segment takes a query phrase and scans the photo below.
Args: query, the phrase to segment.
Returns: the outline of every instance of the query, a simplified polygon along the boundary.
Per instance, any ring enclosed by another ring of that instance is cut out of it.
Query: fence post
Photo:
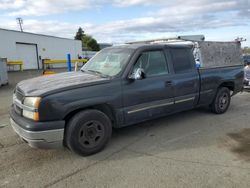
[[[70,54],[67,54],[67,61],[68,67],[68,71],[71,72],[71,58]]]

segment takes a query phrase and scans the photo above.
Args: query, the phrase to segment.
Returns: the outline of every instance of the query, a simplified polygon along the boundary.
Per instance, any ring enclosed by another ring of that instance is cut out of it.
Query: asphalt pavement
[[[183,187],[225,187],[250,188],[250,93],[241,93],[233,97],[229,111],[222,115],[215,115],[205,108],[184,112],[152,121],[113,131],[112,139],[106,148],[101,152],[95,155],[87,157],[82,157],[75,154],[66,149],[52,150],[43,150],[31,148],[16,135],[10,126],[8,112],[12,99],[12,92],[15,85],[20,80],[40,75],[42,72],[26,71],[22,73],[9,73],[10,85],[0,88],[0,187],[115,187]]]

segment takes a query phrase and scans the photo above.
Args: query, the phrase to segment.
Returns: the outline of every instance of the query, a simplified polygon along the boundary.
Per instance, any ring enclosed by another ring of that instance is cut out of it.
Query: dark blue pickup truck
[[[193,47],[187,44],[132,44],[108,48],[101,51],[82,67],[80,72],[71,72],[39,77],[23,81],[16,86],[13,97],[13,104],[10,114],[12,127],[18,135],[32,147],[45,148],[52,148],[60,146],[64,146],[81,155],[90,155],[103,149],[110,139],[113,128],[119,128],[202,106],[210,106],[213,113],[220,114],[226,112],[230,104],[231,97],[242,90],[244,77],[243,66],[240,60],[231,66],[196,68],[196,60],[193,54]]]

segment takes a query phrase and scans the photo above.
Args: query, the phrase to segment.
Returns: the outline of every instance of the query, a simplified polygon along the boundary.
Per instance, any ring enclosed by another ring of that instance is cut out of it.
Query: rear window
[[[171,54],[173,62],[173,65],[175,73],[178,73],[189,72],[193,70],[193,65],[190,56],[190,51],[187,49],[170,49]]]

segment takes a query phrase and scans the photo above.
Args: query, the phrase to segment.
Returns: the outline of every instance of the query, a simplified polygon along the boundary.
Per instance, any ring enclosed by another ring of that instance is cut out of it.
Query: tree
[[[97,42],[92,36],[88,35],[86,35],[81,27],[80,26],[75,36],[75,40],[81,40],[82,42],[82,48],[85,49],[92,51],[99,51],[100,49],[100,48]]]
[[[88,35],[86,35],[84,36],[82,41],[84,45],[88,50],[93,51],[99,51],[100,49],[100,48],[96,40],[92,37]]]
[[[75,40],[82,40],[82,39],[85,35],[83,30],[80,26],[78,30],[76,33],[75,38],[74,36]]]

